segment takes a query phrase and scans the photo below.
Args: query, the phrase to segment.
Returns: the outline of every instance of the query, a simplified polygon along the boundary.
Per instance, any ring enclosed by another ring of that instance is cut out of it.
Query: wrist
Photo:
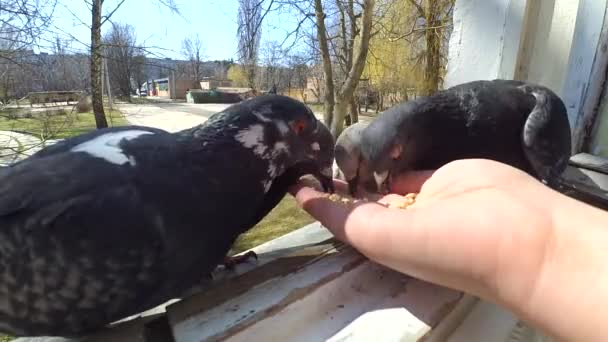
[[[542,261],[527,296],[520,296],[519,301],[512,303],[521,315],[557,338],[565,340],[583,340],[587,341],[608,340],[604,323],[608,313],[608,254],[606,250],[608,243],[608,213],[556,193],[555,200],[549,201],[547,206],[551,219],[551,227],[542,251]]]

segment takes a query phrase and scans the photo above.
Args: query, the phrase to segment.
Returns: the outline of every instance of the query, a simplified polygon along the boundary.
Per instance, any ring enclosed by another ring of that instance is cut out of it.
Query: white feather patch
[[[264,138],[264,126],[260,124],[256,124],[248,127],[248,128],[241,130],[236,134],[235,139],[241,143],[244,147],[248,148],[253,149],[255,154],[262,156],[264,155],[267,149],[267,146],[263,144]]]
[[[289,132],[289,128],[285,122],[283,121],[277,121],[276,125],[280,133],[284,136],[288,134]]]
[[[133,166],[137,165],[135,159],[126,155],[119,145],[122,140],[132,140],[142,135],[153,134],[153,132],[138,130],[130,130],[126,131],[107,133],[99,136],[76,146],[71,149],[72,152],[84,152],[98,158],[101,158],[111,163],[119,165],[127,163]]]

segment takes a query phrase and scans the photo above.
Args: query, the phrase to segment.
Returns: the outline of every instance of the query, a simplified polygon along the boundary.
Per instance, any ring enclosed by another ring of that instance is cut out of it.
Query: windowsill
[[[314,223],[254,248],[260,259],[255,263],[239,265],[235,271],[219,271],[204,291],[180,300],[173,300],[158,307],[116,323],[110,328],[78,341],[83,342],[131,342],[256,341],[397,341],[456,342],[490,340],[509,340],[515,336],[521,341],[540,341],[538,332],[526,326],[510,313],[500,307],[454,290],[424,282],[375,264],[351,248],[334,240],[329,232],[318,223]],[[68,342],[60,338],[23,338],[16,341],[25,342]]]
[[[78,341],[87,342],[116,341],[152,341],[156,342],[175,341],[274,341],[278,340],[299,341],[367,341],[372,335],[375,339],[409,341],[431,340],[452,334],[479,300],[461,292],[424,282],[375,264],[348,246],[334,240],[329,232],[317,222],[289,234],[254,248],[260,259],[256,262],[237,266],[235,271],[219,271],[204,291],[180,300],[173,300],[158,307],[116,323],[110,328]],[[66,341],[63,339],[19,339],[19,341]]]
[[[600,157],[585,153],[573,155],[568,166],[562,175],[561,180],[562,185],[568,190],[567,194],[572,197],[584,201],[601,209],[608,210],[608,160]]]

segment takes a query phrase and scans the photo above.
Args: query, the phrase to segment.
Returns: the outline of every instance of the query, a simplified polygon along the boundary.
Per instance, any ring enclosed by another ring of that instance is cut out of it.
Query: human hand
[[[572,293],[572,297],[564,296],[572,291],[580,291],[587,277],[593,280],[596,269],[591,272],[582,272],[583,264],[574,265],[571,260],[586,257],[593,262],[593,253],[586,242],[572,235],[572,216],[588,222],[587,226],[600,226],[608,224],[606,214],[557,193],[523,172],[503,164],[487,160],[463,160],[450,163],[434,172],[419,172],[403,175],[393,180],[391,191],[398,194],[419,192],[415,203],[406,210],[391,209],[374,202],[360,202],[348,205],[331,201],[322,193],[306,186],[297,186],[293,191],[299,204],[340,239],[350,244],[372,260],[394,269],[428,281],[465,291],[504,305],[545,328],[556,336],[567,337],[566,333],[552,329],[573,325],[571,316],[557,315],[561,310],[574,308],[585,309],[580,304],[581,295]],[[590,227],[588,234],[597,234],[597,241],[608,242],[606,234]],[[391,201],[396,194],[390,194],[378,200],[382,202]],[[597,261],[598,267],[606,268],[605,259]],[[560,284],[570,283],[572,288],[555,287]],[[596,293],[589,300],[590,304],[597,300]],[[570,278],[577,274],[577,282],[573,283]],[[550,310],[551,305],[562,307]]]

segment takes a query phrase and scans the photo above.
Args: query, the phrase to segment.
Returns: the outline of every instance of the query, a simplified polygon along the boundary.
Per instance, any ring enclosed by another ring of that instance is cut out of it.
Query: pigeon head
[[[311,174],[317,178],[326,191],[333,191],[332,170],[334,155],[333,147],[334,141],[330,131],[317,119],[309,108],[301,102],[286,96],[278,95],[264,95],[249,99],[226,110],[236,113],[234,124],[239,128],[235,135],[235,139],[245,148],[267,163],[267,176],[263,182],[264,189],[267,193],[273,181],[284,173],[289,170],[291,175],[300,174]]]
[[[365,176],[369,174],[367,171],[367,163],[361,158],[361,138],[363,130],[367,127],[368,123],[359,122],[347,127],[340,135],[336,141],[335,152],[335,161],[342,174],[343,180],[347,182],[349,187],[349,191],[352,196],[356,195],[358,184],[363,184],[366,189],[370,190],[370,185],[373,186]],[[371,191],[375,191],[373,188]]]
[[[368,166],[365,170],[360,170],[360,177],[364,177],[370,179],[374,179],[378,192],[387,192],[391,173],[402,167],[406,163],[407,153],[404,151],[406,147],[401,143],[407,140],[408,129],[414,129],[412,125],[411,119],[416,109],[415,101],[410,101],[388,109],[366,127],[361,134],[361,140],[360,145],[362,161]],[[408,151],[416,146],[407,146]]]

